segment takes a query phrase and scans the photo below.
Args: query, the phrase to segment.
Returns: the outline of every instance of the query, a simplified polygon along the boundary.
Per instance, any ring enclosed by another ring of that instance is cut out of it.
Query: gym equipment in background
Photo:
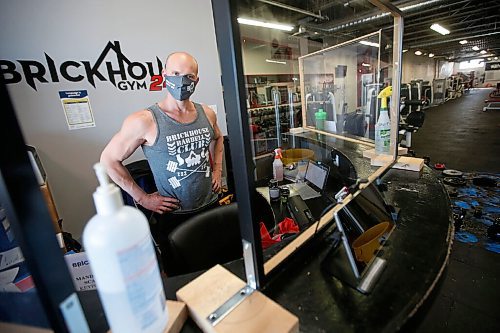
[[[434,79],[432,83],[431,105],[437,105],[442,104],[445,102],[446,92],[446,79]]]
[[[500,83],[497,83],[496,90],[492,91],[489,95],[489,99],[485,100],[486,106],[482,108],[484,112],[488,110],[500,110]]]

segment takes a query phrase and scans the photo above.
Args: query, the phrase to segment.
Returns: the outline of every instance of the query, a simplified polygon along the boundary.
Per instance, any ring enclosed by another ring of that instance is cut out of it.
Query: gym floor
[[[500,304],[500,253],[488,250],[479,243],[461,242],[455,237],[449,262],[438,285],[414,317],[402,328],[403,332],[500,332],[500,318],[499,314]],[[444,163],[448,169],[455,169],[463,172],[500,174],[500,111],[482,111],[484,101],[493,89],[474,89],[462,97],[425,110],[426,118],[422,128],[413,135],[413,149],[418,157],[427,156],[431,157],[431,164]],[[498,187],[492,191],[499,192]]]

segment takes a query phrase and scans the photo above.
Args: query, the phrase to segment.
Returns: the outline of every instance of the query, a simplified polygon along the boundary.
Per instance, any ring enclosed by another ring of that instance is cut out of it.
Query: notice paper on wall
[[[69,130],[80,129],[84,128],[95,127],[95,122],[91,108],[87,90],[77,90],[73,91],[59,91],[59,94]]]

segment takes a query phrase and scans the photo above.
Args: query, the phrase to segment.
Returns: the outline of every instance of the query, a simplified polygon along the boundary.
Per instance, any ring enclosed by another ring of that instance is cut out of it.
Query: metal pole
[[[403,34],[404,25],[402,16],[394,15],[394,22],[393,45],[393,77],[392,86],[393,86],[391,102],[391,140],[390,138],[391,144],[390,149],[395,161],[398,156],[398,146],[397,148],[400,116],[400,98],[402,74],[402,56]]]
[[[394,19],[393,46],[393,72],[391,106],[390,114],[391,122],[391,126],[390,151],[393,156],[393,159],[396,160],[398,151],[397,146],[399,127],[400,92],[401,88],[402,70],[402,51],[404,27],[404,23],[402,13],[402,11],[390,3],[382,0],[368,0],[374,5],[382,10],[390,12]]]
[[[234,170],[239,170],[235,175],[235,188],[239,210],[239,217],[242,240],[251,255],[245,254],[245,262],[247,281],[253,288],[258,288],[262,285],[264,278],[263,259],[259,225],[256,219],[254,196],[255,189],[253,172],[254,166],[251,144],[251,136],[249,126],[249,119],[246,104],[245,82],[244,78],[239,27],[237,21],[237,13],[236,9],[237,1],[233,0],[212,0],[212,6],[216,36],[222,74],[222,81],[232,165]]]
[[[272,94],[275,112],[276,130],[277,143],[277,147],[282,147],[281,128],[280,106],[281,102],[281,95],[279,91],[275,86],[272,90]]]

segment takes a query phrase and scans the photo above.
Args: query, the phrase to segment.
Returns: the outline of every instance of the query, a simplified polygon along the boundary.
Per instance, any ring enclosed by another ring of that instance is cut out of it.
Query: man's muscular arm
[[[120,130],[111,140],[102,152],[100,160],[104,164],[111,179],[126,192],[131,195],[134,200],[147,209],[158,213],[162,213],[176,209],[178,201],[176,199],[162,196],[157,193],[149,194],[145,193],[134,181],[127,169],[123,165],[123,161],[132,155],[139,146],[146,142],[146,135],[154,123],[148,111],[142,110],[131,115],[126,118]]]
[[[214,130],[214,139],[210,146],[210,151],[212,158],[213,167],[212,176],[212,190],[217,193],[221,190],[222,161],[223,157],[224,148],[223,141],[223,137],[221,132],[217,124],[217,120],[215,112],[211,108],[204,106],[205,111],[210,122]]]

